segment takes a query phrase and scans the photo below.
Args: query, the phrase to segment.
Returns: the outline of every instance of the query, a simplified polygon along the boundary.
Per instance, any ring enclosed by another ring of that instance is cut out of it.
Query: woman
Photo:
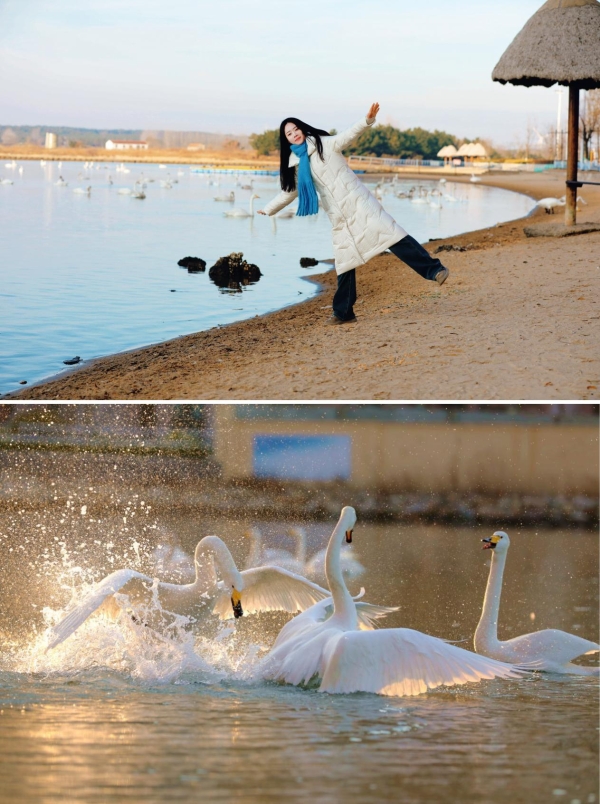
[[[282,190],[259,214],[272,216],[298,197],[299,201],[297,215],[302,216],[318,213],[317,192],[333,226],[333,240],[338,287],[333,300],[333,314],[327,322],[333,324],[356,322],[353,308],[356,298],[355,268],[388,249],[426,279],[437,281],[441,286],[450,273],[437,259],[433,259],[417,241],[405,232],[383,208],[347,164],[342,153],[366,128],[374,124],[380,105],[374,102],[365,118],[341,133],[331,137],[326,131],[314,128],[296,118],[286,118],[280,125],[280,178]]]

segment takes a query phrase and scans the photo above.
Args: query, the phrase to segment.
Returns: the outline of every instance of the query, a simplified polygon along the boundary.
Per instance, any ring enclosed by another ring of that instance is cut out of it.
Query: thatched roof
[[[548,0],[528,21],[504,53],[492,73],[493,80],[505,83],[528,86],[539,85],[550,86],[556,83],[567,85],[573,83],[585,89],[600,88],[600,3],[596,0]]]
[[[454,145],[450,144],[445,146],[437,153],[437,157],[447,158],[455,156],[457,154],[457,150]]]
[[[464,143],[459,149],[457,153],[458,156],[476,157],[481,156],[487,156],[485,149],[481,143]]]

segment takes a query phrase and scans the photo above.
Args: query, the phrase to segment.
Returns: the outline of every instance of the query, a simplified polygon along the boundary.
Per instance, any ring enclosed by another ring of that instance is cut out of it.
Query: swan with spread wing
[[[333,693],[371,692],[385,695],[406,696],[419,694],[443,685],[448,686],[494,678],[517,678],[521,673],[511,665],[477,655],[445,641],[411,629],[401,628],[373,630],[360,622],[359,606],[350,595],[345,585],[340,565],[341,542],[351,543],[356,514],[352,507],[344,507],[329,542],[326,559],[326,573],[333,601],[321,601],[286,624],[262,664],[261,673],[264,679],[296,685],[317,684],[319,691]]]
[[[226,544],[218,536],[206,536],[198,544],[194,553],[196,576],[194,583],[184,584],[163,583],[132,569],[117,570],[98,583],[52,630],[47,650],[56,647],[71,635],[111,596],[121,591],[128,592],[127,585],[142,582],[141,592],[148,595],[147,584],[154,587],[162,609],[174,614],[192,617],[196,619],[215,614],[224,620],[248,614],[269,611],[284,611],[295,614],[330,596],[328,591],[300,576],[275,566],[265,566],[239,571]]]

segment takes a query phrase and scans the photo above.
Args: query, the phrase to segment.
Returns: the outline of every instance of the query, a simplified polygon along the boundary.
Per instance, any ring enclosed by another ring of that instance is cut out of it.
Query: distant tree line
[[[420,127],[402,130],[389,125],[378,125],[364,131],[356,141],[346,150],[347,154],[383,157],[435,159],[440,149],[445,145],[452,144],[458,147],[459,140],[451,134],[437,130],[431,132]],[[273,154],[279,151],[279,129],[274,129],[250,135],[250,145],[261,155]]]

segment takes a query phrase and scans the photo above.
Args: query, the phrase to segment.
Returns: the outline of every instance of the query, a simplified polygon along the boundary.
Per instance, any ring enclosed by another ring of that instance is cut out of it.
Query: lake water
[[[414,804],[506,804],[591,803],[598,801],[598,679],[543,675],[518,680],[485,682],[409,698],[393,698],[364,694],[333,696],[265,683],[255,676],[256,663],[285,619],[282,615],[251,616],[201,637],[181,633],[167,642],[129,621],[121,626],[97,618],[86,623],[84,639],[71,639],[45,656],[43,606],[58,610],[68,602],[71,584],[132,563],[147,570],[149,553],[157,540],[153,525],[174,535],[189,553],[200,536],[219,532],[242,567],[249,546],[241,534],[253,522],[209,519],[184,510],[156,517],[126,491],[116,491],[114,509],[82,519],[76,495],[67,507],[16,507],[0,521],[3,579],[0,589],[0,766],[4,800],[56,802],[163,801],[261,802],[302,801],[357,804],[398,801]],[[361,523],[359,519],[352,549],[365,568],[366,601],[401,606],[386,625],[411,627],[469,645],[481,608],[489,560],[479,541],[491,529]],[[598,539],[591,531],[537,529],[512,531],[502,602],[500,635],[507,638],[536,628],[557,627],[597,640],[598,633]],[[269,546],[291,547],[283,522],[260,523]],[[308,523],[309,552],[323,546],[331,525]]]
[[[317,217],[277,220],[264,218],[230,219],[222,213],[232,205],[214,202],[214,196],[236,192],[236,205],[247,209],[251,192],[236,186],[236,177],[225,174],[208,175],[191,172],[188,166],[129,165],[130,173],[116,172],[115,166],[103,163],[87,169],[80,162],[50,163],[18,162],[24,173],[0,164],[0,178],[13,180],[13,185],[0,184],[0,248],[2,271],[0,302],[0,394],[17,389],[21,380],[31,383],[64,370],[63,360],[78,356],[87,360],[262,314],[296,302],[315,293],[315,287],[301,278],[325,270],[322,265],[308,271],[299,267],[300,257],[332,258],[330,222],[322,211]],[[386,194],[382,202],[387,209],[419,242],[481,228],[529,214],[534,204],[530,198],[496,188],[448,183],[445,192],[457,200],[443,200],[440,209]],[[207,269],[221,256],[240,251],[264,272],[260,281],[238,293],[219,290],[205,274],[190,274],[176,265],[180,258],[191,255],[207,260]],[[277,177],[254,177],[257,209],[277,193]],[[144,201],[117,192],[130,187],[143,175],[149,181]],[[177,181],[170,190],[159,186],[169,175]],[[413,180],[400,183],[396,190],[406,190],[417,183]],[[75,194],[74,189],[92,187],[90,195]],[[437,188],[437,182],[421,181],[421,187]],[[398,281],[409,268],[399,265]],[[60,175],[69,186],[57,186]],[[244,175],[239,183],[247,184],[251,177]]]

